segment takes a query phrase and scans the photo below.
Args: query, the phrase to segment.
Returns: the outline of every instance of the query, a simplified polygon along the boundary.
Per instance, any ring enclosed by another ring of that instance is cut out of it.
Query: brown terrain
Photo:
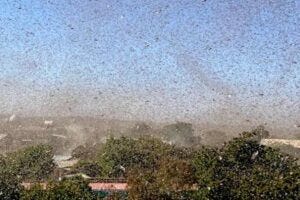
[[[0,118],[0,152],[4,153],[9,151],[13,151],[24,147],[39,144],[48,144],[52,146],[56,155],[69,155],[73,149],[80,145],[91,145],[97,143],[104,142],[106,138],[111,135],[115,136],[124,135],[133,135],[139,127],[136,125],[143,123],[136,121],[125,121],[113,119],[106,119],[94,117],[22,117],[14,115],[2,115]],[[204,124],[194,124],[193,126],[194,132],[192,133],[198,141],[196,143],[213,146],[218,146],[246,129],[239,128],[235,128],[234,131],[221,131],[229,129],[227,127],[216,129],[212,125]],[[162,124],[151,122],[146,122],[152,130],[141,131],[137,134],[155,134],[159,136],[161,128],[168,124]],[[182,136],[172,135],[172,139],[180,143]],[[281,138],[276,135],[271,135],[272,138]],[[290,140],[294,138],[286,138]]]

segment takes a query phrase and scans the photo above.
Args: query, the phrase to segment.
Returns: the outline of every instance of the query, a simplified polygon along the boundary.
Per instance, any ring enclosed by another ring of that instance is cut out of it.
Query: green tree
[[[97,154],[97,152],[101,149],[102,145],[97,143],[98,144],[91,145],[85,144],[87,145],[81,145],[75,148],[71,153],[72,157],[78,159],[91,160],[95,158]]]
[[[71,179],[64,179],[61,181],[50,181],[47,186],[46,188],[42,188],[41,185],[37,184],[30,188],[30,189],[22,191],[21,200],[96,200],[97,198],[96,194],[94,193],[88,185],[88,183],[81,178],[79,177],[75,177]]]
[[[55,164],[53,158],[53,154],[52,149],[50,146],[42,145],[36,145],[38,146],[34,146],[28,147],[22,150],[11,153],[7,156],[9,164],[13,170],[21,180],[33,180],[31,181],[47,179],[53,171],[55,167]]]
[[[245,132],[241,133],[245,136],[246,135],[252,139],[253,140],[257,140],[255,141],[259,142],[263,139],[271,137],[270,136],[270,134],[263,125],[260,125],[256,127],[256,128],[249,132]]]
[[[94,177],[122,177],[126,176],[126,172],[130,169],[134,168],[149,169],[154,170],[157,166],[161,159],[166,156],[170,156],[178,158],[185,158],[183,159],[191,158],[191,149],[189,148],[176,147],[173,145],[167,144],[156,138],[148,136],[144,136],[137,139],[126,137],[114,138],[110,137],[103,146],[97,150],[97,156],[92,159],[81,159],[78,164],[73,167],[73,172],[81,172]]]
[[[75,177],[71,179],[63,179],[62,181],[56,182],[51,182],[48,187],[47,190],[48,193],[47,196],[48,199],[59,200],[95,200],[98,198],[97,197],[93,192],[86,181],[79,177]]]
[[[161,199],[161,197],[159,191],[159,187],[157,183],[156,182],[156,177],[152,170],[149,169],[143,170],[136,168],[135,169],[131,169],[128,174],[128,187],[129,185],[128,195],[129,199],[136,200],[143,200],[141,199],[148,200],[157,200]]]
[[[87,175],[91,177],[100,177],[104,176],[102,168],[99,164],[99,163],[93,160],[81,160],[73,166],[72,167],[72,172],[75,173],[82,173]]]
[[[110,177],[117,177],[124,176],[127,169],[138,167],[144,169],[151,168],[155,168],[160,158],[169,153],[172,152],[173,146],[166,144],[159,140],[151,137],[143,137],[138,139],[134,139],[126,137],[122,137],[120,138],[112,138],[108,139],[106,143],[99,153],[98,156],[97,161],[106,175]]]
[[[211,189],[212,188],[217,184],[218,184],[214,177],[214,174],[217,168],[217,165],[221,157],[217,148],[210,148],[202,147],[195,155],[195,156],[192,162],[193,162],[195,170],[195,174],[196,178],[198,181],[198,190],[195,194],[195,198],[198,199],[208,199],[208,195]]]
[[[168,125],[163,127],[161,131],[161,133],[164,139],[165,140],[169,141],[177,145],[184,146],[189,146],[198,145],[200,141],[200,137],[195,137],[194,134],[194,130],[192,124],[183,122],[176,122],[178,123]]]
[[[196,181],[195,172],[194,166],[187,160],[175,158],[169,157],[171,158],[163,158],[158,169],[155,173],[157,183],[159,187],[160,192],[164,198],[166,197],[170,199],[190,199],[189,193],[193,191],[195,186]]]
[[[4,156],[0,155],[0,199],[7,200],[15,199],[19,199],[21,190],[21,185],[20,187],[19,181],[16,175],[14,170],[11,167],[7,160]]]
[[[300,184],[299,180],[300,174],[299,167],[296,163],[295,159],[282,153],[275,149],[261,145],[254,139],[257,135],[253,132],[249,133],[245,132],[239,138],[235,138],[218,151],[213,151],[207,150],[201,151],[194,157],[194,162],[198,179],[199,189],[197,195],[203,199],[278,199],[296,199],[300,196],[299,189]]]
[[[30,189],[26,189],[22,190],[21,196],[20,200],[49,200],[49,195],[48,191],[39,184],[34,184]]]
[[[131,170],[128,177],[129,195],[129,199],[163,200],[164,199],[191,199],[191,194],[195,188],[194,187],[196,181],[195,176],[194,169],[191,163],[187,160],[180,159],[169,157],[161,160],[157,169],[153,171],[149,169],[142,170],[138,168]]]

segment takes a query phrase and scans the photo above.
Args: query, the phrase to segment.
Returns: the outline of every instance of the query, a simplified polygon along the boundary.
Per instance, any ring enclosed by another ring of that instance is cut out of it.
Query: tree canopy
[[[6,158],[5,157],[0,155],[0,199],[7,200],[15,199],[19,199],[21,190],[21,185],[20,187],[19,181],[16,175],[16,172],[12,170],[12,169],[9,165]]]
[[[61,180],[63,181],[55,181],[49,182],[46,189],[37,184],[28,190],[23,191],[21,196],[21,200],[94,200],[98,199],[96,194],[92,192],[91,188],[88,186],[88,182],[84,181],[82,178],[78,177],[73,177],[75,178],[65,179]]]
[[[46,145],[36,145],[38,146],[33,146],[25,148],[25,149],[8,154],[7,159],[9,163],[9,166],[16,174],[21,180],[32,180],[34,181],[46,179],[51,175],[55,167],[55,164],[53,158],[53,152],[51,147]]]
[[[214,150],[210,149],[203,149],[198,152],[194,159],[194,164],[199,185],[199,189],[196,194],[199,198],[214,199],[297,199],[300,195],[299,185],[300,169],[295,159],[288,155],[281,153],[279,150],[261,145],[252,138],[257,135],[251,135],[244,133],[238,138],[233,139],[222,148]]]
[[[268,137],[268,133],[262,126],[254,130],[249,132],[244,132],[238,137],[231,140],[218,148],[206,147],[189,148],[170,144],[152,136],[144,136],[137,138],[123,137],[115,138],[111,137],[103,145],[91,147],[81,147],[74,151],[74,156],[81,160],[73,167],[73,172],[81,172],[93,177],[108,178],[126,178],[128,185],[128,195],[118,194],[112,195],[111,199],[127,199],[165,200],[222,199],[239,199],[243,200],[262,199],[298,199],[300,195],[300,169],[296,158],[277,149],[259,144],[260,138]],[[0,157],[0,199],[21,199],[25,200],[34,199],[40,200],[49,199],[99,199],[88,186],[88,182],[78,177],[56,181],[49,180],[49,176],[55,167],[51,148],[44,145],[39,145],[8,154]],[[29,180],[34,182],[47,181],[49,186],[45,189],[37,185],[28,190],[24,190],[19,184],[25,180]]]

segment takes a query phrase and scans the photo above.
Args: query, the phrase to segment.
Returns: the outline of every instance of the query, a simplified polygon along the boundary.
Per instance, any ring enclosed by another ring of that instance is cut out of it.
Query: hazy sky
[[[13,113],[35,115],[96,115],[126,119],[159,120],[188,120],[224,124],[267,123],[280,127],[291,127],[300,122],[300,0],[278,0],[111,0],[0,0],[0,109],[2,113]]]

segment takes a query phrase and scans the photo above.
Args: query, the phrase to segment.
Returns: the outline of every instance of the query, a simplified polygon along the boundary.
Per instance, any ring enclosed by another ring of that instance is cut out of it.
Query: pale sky
[[[0,4],[0,109],[3,114],[16,113],[26,115],[85,115],[134,120],[171,121],[178,120],[224,124],[248,124],[267,123],[274,127],[292,128],[300,122],[300,0],[274,0],[117,0],[2,0]]]

